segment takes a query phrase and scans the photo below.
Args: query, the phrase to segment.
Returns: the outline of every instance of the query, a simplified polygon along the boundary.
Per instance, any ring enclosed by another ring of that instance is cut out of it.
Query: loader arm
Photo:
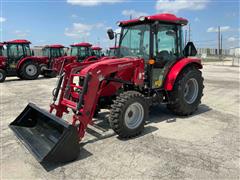
[[[65,76],[59,100],[58,105],[52,104],[51,106],[50,113],[54,108],[57,110],[56,115],[60,118],[64,113],[68,113],[67,109],[73,109],[74,113],[72,120],[72,125],[78,125],[78,129],[79,139],[81,140],[83,137],[88,124],[93,124],[92,119],[100,96],[108,94],[106,95],[110,96],[116,94],[117,90],[122,87],[123,83],[130,83],[137,86],[143,84],[143,76],[135,75],[144,73],[144,64],[143,60],[137,59],[123,59],[119,60],[113,59],[115,60],[108,60],[95,63],[84,68],[84,66],[80,67],[76,64],[66,67],[67,73]],[[81,85],[77,85],[73,82],[74,76],[85,80]]]

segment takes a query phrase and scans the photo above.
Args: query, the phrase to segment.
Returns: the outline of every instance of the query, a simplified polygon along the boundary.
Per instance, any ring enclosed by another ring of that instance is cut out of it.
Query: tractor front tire
[[[5,81],[6,77],[6,71],[2,69],[0,69],[0,83]]]
[[[193,114],[197,109],[200,103],[201,103],[201,99],[203,95],[203,89],[204,87],[202,74],[200,70],[194,67],[188,67],[181,72],[177,78],[174,85],[173,90],[169,92],[169,99],[170,101],[168,105],[167,103],[167,108],[175,114],[178,115],[185,116]]]
[[[112,105],[111,108],[110,112],[109,121],[111,128],[122,138],[130,138],[138,135],[143,131],[145,122],[147,120],[148,116],[148,106],[143,95],[140,93],[136,91],[127,91],[122,93],[116,98],[116,99]]]
[[[27,61],[29,62],[25,62],[22,66],[20,70],[20,77],[22,77],[24,79],[28,80],[32,80],[37,79],[40,74],[41,73],[40,68],[38,64],[31,61]]]

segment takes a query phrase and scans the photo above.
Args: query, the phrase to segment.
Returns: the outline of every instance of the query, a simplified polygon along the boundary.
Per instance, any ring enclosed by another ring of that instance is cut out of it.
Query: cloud
[[[176,13],[182,10],[201,10],[205,8],[209,2],[209,0],[202,0],[198,1],[188,0],[157,0],[156,7],[157,11],[166,12]]]
[[[230,37],[226,40],[229,42],[233,42],[237,40],[235,37]]]
[[[139,12],[132,9],[128,10],[124,10],[122,11],[122,15],[129,17],[132,16],[132,18],[137,18],[141,16],[147,16],[148,14],[144,12]]]
[[[0,23],[5,22],[7,19],[3,17],[0,17]]]
[[[91,30],[95,29],[99,29],[104,28],[105,25],[103,23],[91,24],[75,23],[74,22],[71,28],[65,28],[65,30],[64,34],[67,36],[75,38],[81,38],[90,36],[90,34]]]
[[[230,37],[226,40],[229,42],[237,42],[239,45],[240,38],[238,37],[232,37],[234,36]]]
[[[67,0],[67,3],[74,5],[87,6],[94,6],[99,5],[104,3],[105,4],[107,3],[112,4],[121,2],[124,0]]]
[[[22,30],[15,30],[13,33],[18,37],[23,38],[29,35],[30,31],[28,30],[20,31]]]
[[[75,14],[72,14],[71,16],[72,18],[76,18],[79,17]]]
[[[220,31],[222,32],[226,32],[231,31],[231,30],[230,26],[220,26]],[[207,30],[207,32],[218,32],[218,27],[209,27]]]

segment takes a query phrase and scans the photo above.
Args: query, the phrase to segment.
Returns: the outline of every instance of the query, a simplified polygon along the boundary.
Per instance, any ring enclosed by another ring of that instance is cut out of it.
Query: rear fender
[[[48,58],[42,58],[30,57],[26,57],[22,59],[18,62],[17,67],[17,69],[20,69],[22,65],[26,62],[31,61],[35,62],[39,64],[47,64],[48,60]]]
[[[198,69],[202,69],[201,59],[195,58],[185,58],[175,63],[171,68],[165,79],[164,85],[164,89],[167,91],[171,91],[173,88],[175,81],[177,78],[179,74],[185,67],[190,66],[194,66],[198,68]]]

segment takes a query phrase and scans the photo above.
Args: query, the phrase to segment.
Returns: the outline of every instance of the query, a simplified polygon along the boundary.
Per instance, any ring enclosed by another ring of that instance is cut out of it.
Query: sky
[[[116,22],[120,20],[125,20],[130,18],[130,16],[135,17],[150,15],[161,13],[172,13],[178,16],[189,19],[191,29],[190,40],[194,42],[196,47],[217,48],[217,27],[220,26],[223,39],[223,48],[229,48],[240,47],[240,0],[135,0],[46,0],[0,0],[0,30],[1,34],[0,41],[5,41],[15,39],[27,39],[31,41],[33,45],[60,44],[67,46],[73,43],[87,41],[95,45],[99,45],[105,48],[114,45],[113,41],[108,40],[106,32],[109,28],[118,30]]]

